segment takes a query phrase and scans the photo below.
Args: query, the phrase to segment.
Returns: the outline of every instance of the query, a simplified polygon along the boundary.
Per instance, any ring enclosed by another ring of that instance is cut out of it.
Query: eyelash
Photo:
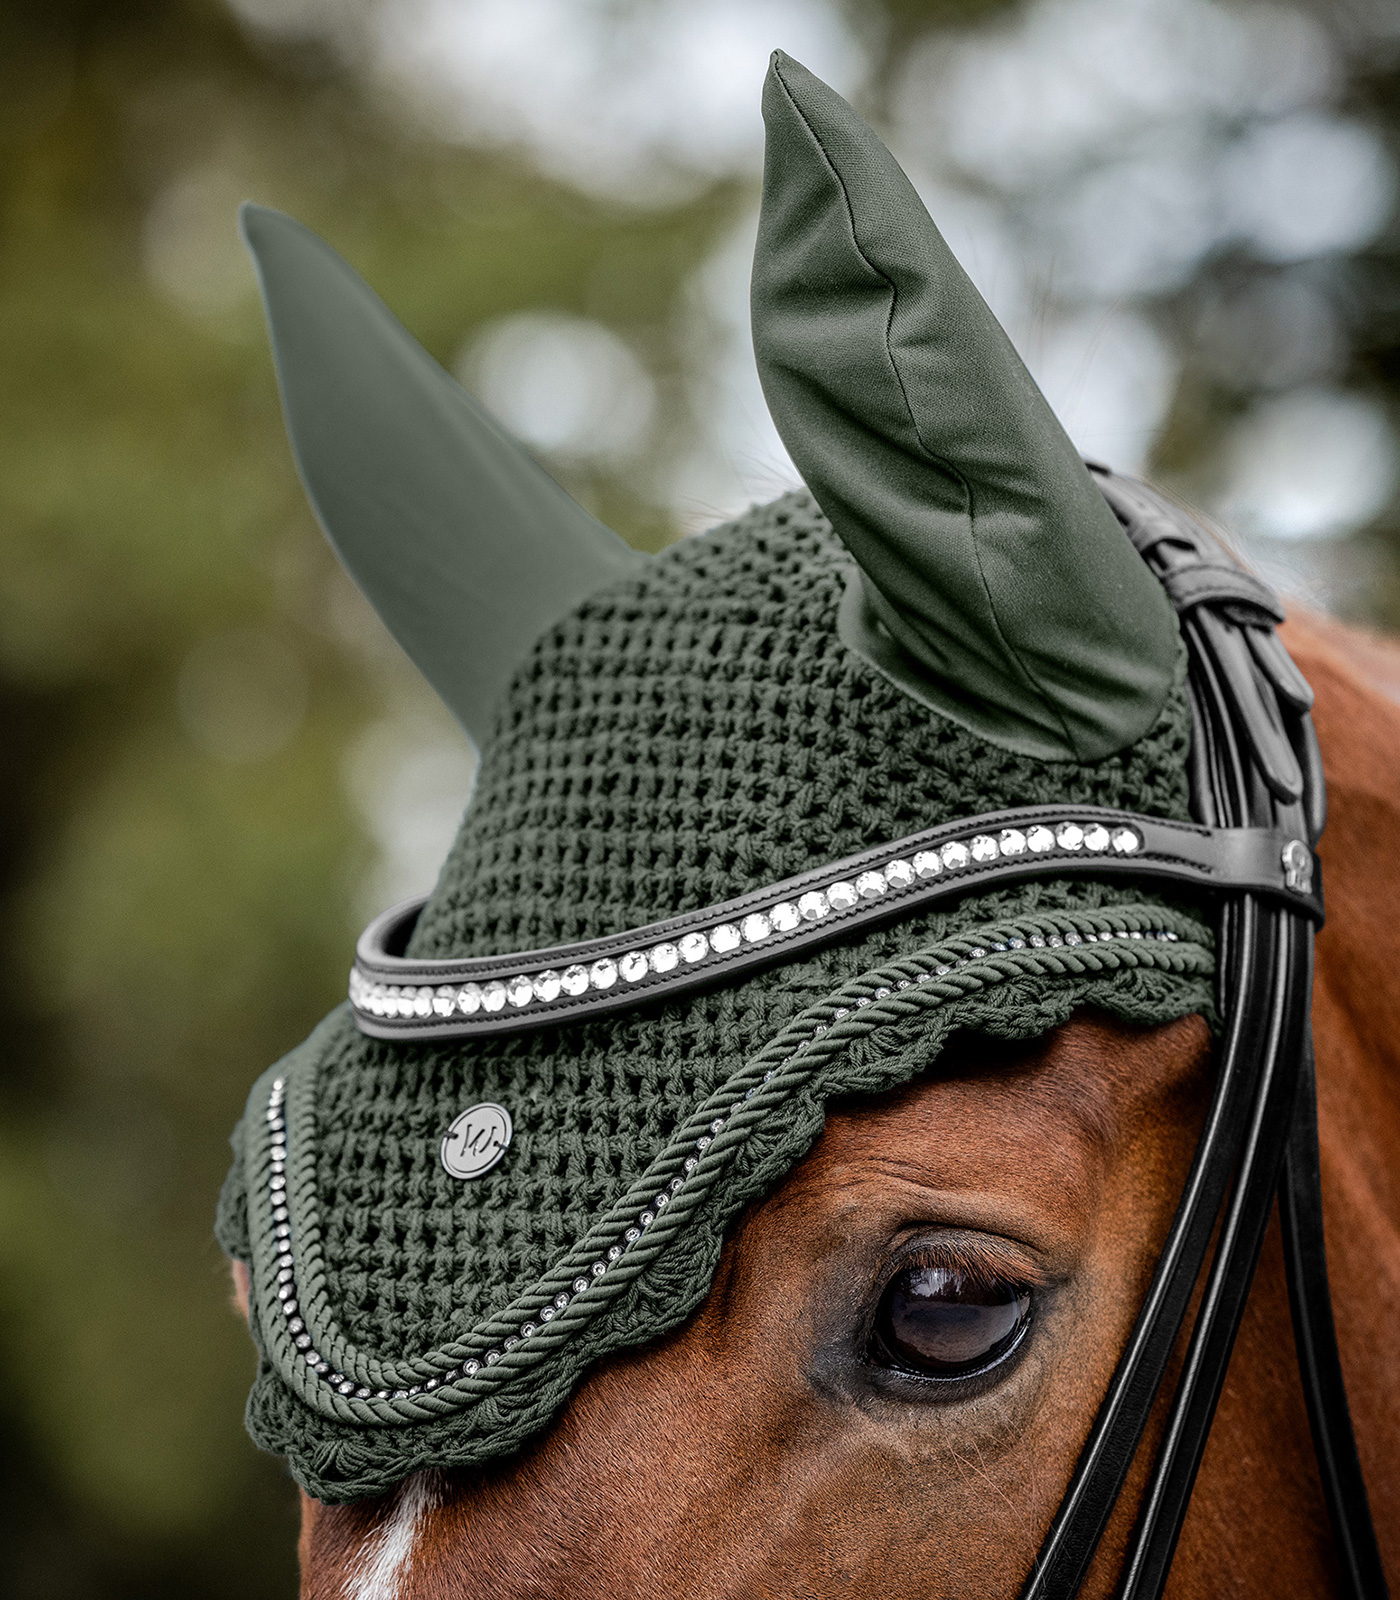
[[[975,1286],[988,1288],[1007,1284],[1035,1295],[1051,1286],[1049,1275],[1028,1268],[1026,1262],[1013,1258],[1009,1249],[1003,1253],[991,1242],[971,1241],[956,1243],[946,1240],[927,1240],[912,1245],[894,1255],[877,1281],[871,1307],[877,1307],[890,1284],[901,1272],[922,1268],[936,1268],[956,1273]]]

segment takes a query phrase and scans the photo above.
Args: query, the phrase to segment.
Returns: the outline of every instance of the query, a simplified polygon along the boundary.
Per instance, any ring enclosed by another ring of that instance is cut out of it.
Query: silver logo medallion
[[[502,1105],[484,1101],[469,1108],[455,1119],[442,1139],[441,1162],[448,1174],[457,1179],[471,1179],[484,1175],[499,1163],[511,1142],[513,1131],[511,1115]]]

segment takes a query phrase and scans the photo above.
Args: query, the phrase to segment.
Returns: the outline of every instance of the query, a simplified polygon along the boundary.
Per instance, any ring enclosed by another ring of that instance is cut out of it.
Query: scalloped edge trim
[[[479,1321],[468,1333],[419,1357],[384,1360],[358,1348],[339,1330],[327,1289],[315,1179],[314,1112],[319,1061],[302,1057],[273,1077],[262,1095],[262,1115],[246,1119],[245,1145],[255,1298],[268,1359],[287,1388],[320,1414],[361,1425],[402,1426],[461,1413],[550,1358],[628,1289],[701,1207],[748,1133],[858,1038],[1013,978],[1111,975],[1135,966],[1208,977],[1215,965],[1199,922],[1159,906],[1121,906],[1097,912],[1059,913],[985,925],[861,974],[791,1019],[759,1052],[696,1107],[641,1175],[602,1213],[572,1251],[501,1311]],[[273,1152],[285,1138],[285,1157]]]

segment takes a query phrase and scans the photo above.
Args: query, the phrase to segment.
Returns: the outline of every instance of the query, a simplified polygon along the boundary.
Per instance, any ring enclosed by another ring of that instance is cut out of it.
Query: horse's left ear
[[[914,695],[996,743],[1045,759],[1096,760],[1125,748],[1152,726],[1178,678],[1184,651],[1172,606],[1130,543],[1006,335],[945,244],[908,179],[874,133],[839,96],[789,57],[776,53],[763,94],[767,139],[762,207],[752,284],[753,334],[765,394],[777,428],[813,493],[862,570],[841,611],[842,636]]]
[[[261,281],[289,435],[301,476],[319,521],[341,560],[397,639],[479,747],[490,734],[497,699],[538,637],[583,599],[646,561],[574,502],[422,348],[354,271],[318,237],[282,213],[249,204],[241,209],[241,227]]]

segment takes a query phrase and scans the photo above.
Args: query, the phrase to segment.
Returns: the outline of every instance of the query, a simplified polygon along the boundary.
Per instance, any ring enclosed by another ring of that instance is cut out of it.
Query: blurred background
[[[431,883],[472,781],[472,752],[328,557],[290,466],[251,272],[235,235],[235,205],[246,196],[292,211],[344,252],[433,353],[478,393],[592,511],[649,550],[786,488],[795,475],[766,417],[749,353],[746,294],[761,162],[760,86],[769,49],[781,45],[839,88],[882,130],[1085,454],[1155,476],[1220,519],[1249,559],[1299,600],[1378,625],[1400,625],[1400,227],[1400,7],[1382,0],[315,0],[3,0],[0,18],[0,996],[5,1013],[0,1105],[0,1587],[20,1597],[288,1596],[294,1592],[294,1495],[279,1462],[257,1455],[240,1428],[252,1352],[233,1314],[209,1220],[247,1084],[341,997],[354,935],[370,913]]]

